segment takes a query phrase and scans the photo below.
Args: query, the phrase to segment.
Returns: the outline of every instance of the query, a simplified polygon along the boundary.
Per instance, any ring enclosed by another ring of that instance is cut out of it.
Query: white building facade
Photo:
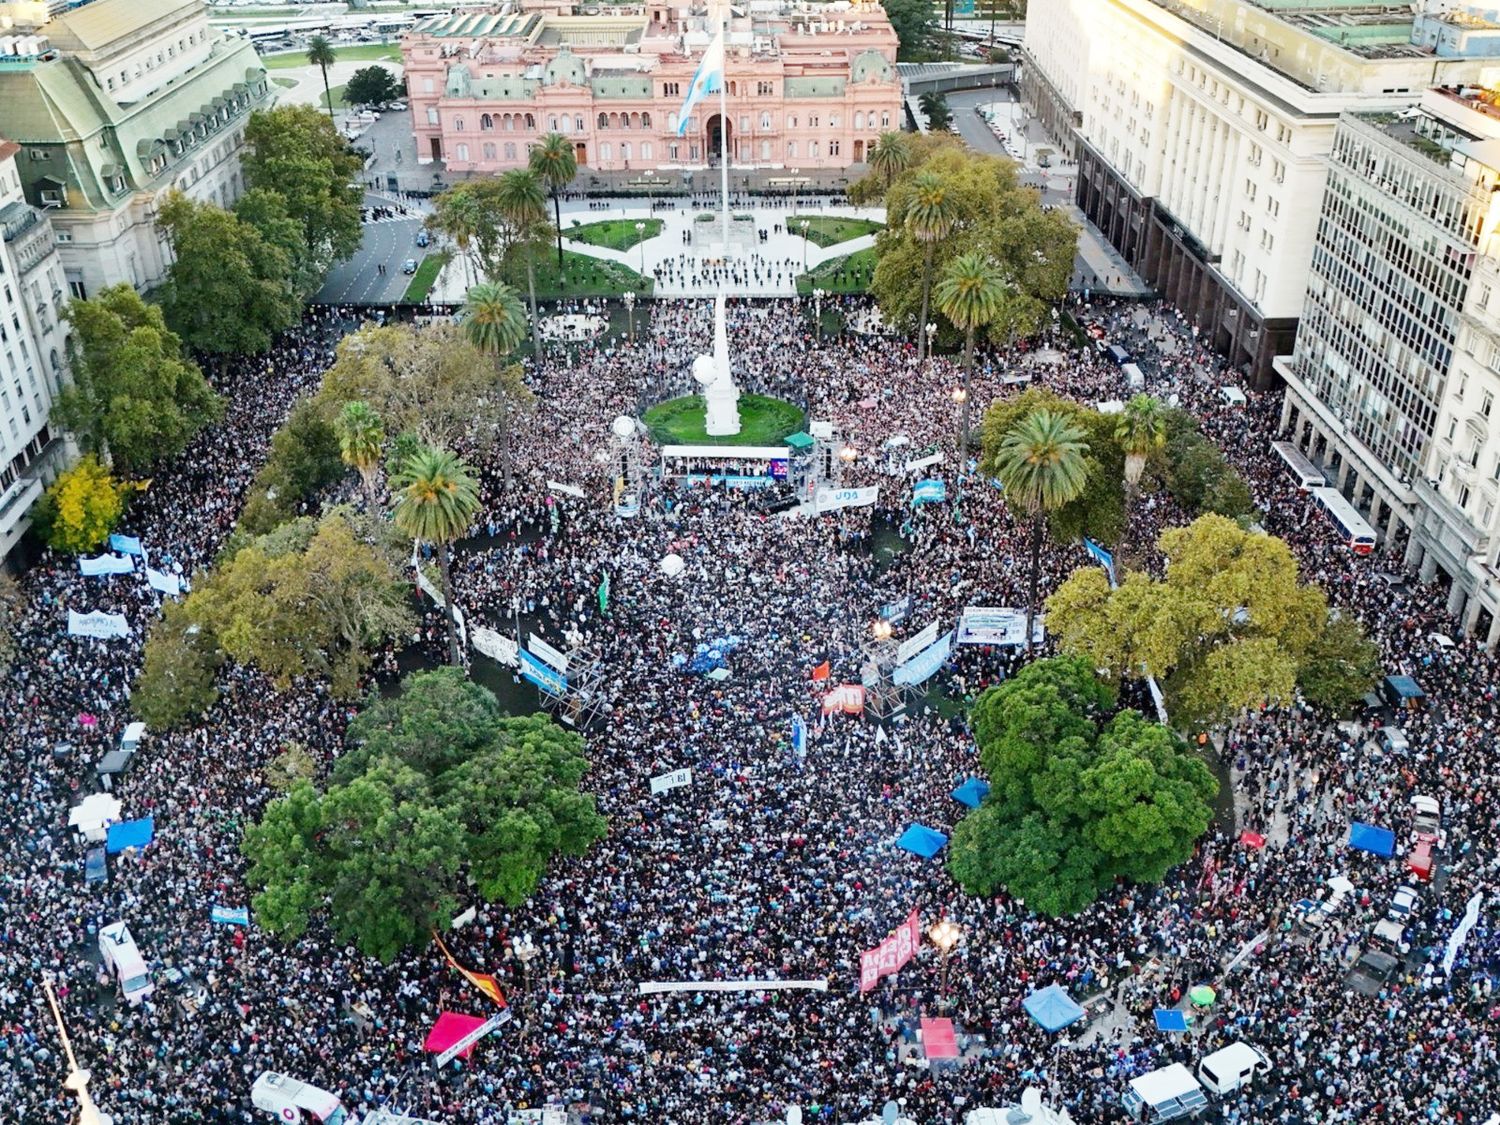
[[[24,201],[16,160],[20,146],[0,140],[0,560],[12,560],[12,551],[30,523],[30,509],[59,471],[67,442],[48,426],[49,412],[66,379],[66,322],[60,318],[66,299],[63,270],[48,215]]]

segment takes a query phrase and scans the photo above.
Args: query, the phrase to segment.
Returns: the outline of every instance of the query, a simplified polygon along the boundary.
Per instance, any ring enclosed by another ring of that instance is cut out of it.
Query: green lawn
[[[346,85],[337,85],[331,87],[326,94],[319,94],[319,106],[325,110],[329,109],[329,100],[331,99],[335,109],[348,108],[345,99]]]
[[[785,229],[793,234],[802,234],[802,222],[808,222],[808,228],[804,237],[820,247],[826,247],[874,233],[884,228],[884,224],[879,221],[835,216],[795,215],[786,220]]]
[[[831,293],[846,294],[859,294],[867,292],[878,258],[874,248],[868,248],[847,256],[831,259],[798,276],[796,283],[799,295],[810,295],[814,288],[822,288]]]
[[[420,303],[426,300],[435,282],[443,264],[443,256],[439,254],[429,254],[423,256],[409,283],[402,300],[408,303]]]
[[[567,238],[593,245],[622,251],[659,235],[664,224],[660,219],[638,220],[645,225],[641,233],[636,230],[637,220],[621,220],[601,221],[578,225],[564,229],[563,234]]]
[[[618,297],[629,291],[642,296],[650,295],[655,281],[622,264],[564,250],[562,272],[558,269],[555,247],[549,247],[545,253],[538,250],[535,265],[536,292],[539,299],[555,299],[565,297]],[[507,264],[504,280],[524,296],[527,284],[524,263],[518,260]]]
[[[400,48],[387,44],[360,44],[335,49],[336,61],[389,61],[400,62]],[[278,54],[263,56],[261,62],[268,69],[284,69],[308,66],[306,48]]]
[[[791,403],[765,396],[745,394],[739,398],[741,432],[731,437],[710,437],[705,431],[705,409],[702,397],[695,395],[668,400],[645,411],[644,420],[653,438],[661,444],[775,445],[802,427],[803,411]]]
[[[285,78],[273,78],[272,81],[275,85],[281,88],[293,88],[299,84],[297,80]]]

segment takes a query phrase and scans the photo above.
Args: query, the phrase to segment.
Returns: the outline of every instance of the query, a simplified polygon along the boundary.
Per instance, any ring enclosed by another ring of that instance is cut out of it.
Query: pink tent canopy
[[[955,1030],[952,1021],[946,1018],[921,1019],[921,1036],[925,1054],[929,1060],[956,1059],[960,1054],[957,1046]]]
[[[440,1054],[471,1032],[484,1024],[485,1020],[478,1017],[449,1012],[442,1012],[424,1043],[424,1050],[434,1054]],[[459,1057],[466,1059],[472,1055],[474,1048],[472,1044],[460,1053]]]

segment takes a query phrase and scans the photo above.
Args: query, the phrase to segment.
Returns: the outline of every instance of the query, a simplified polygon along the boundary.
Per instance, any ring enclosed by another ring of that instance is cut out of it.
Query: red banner
[[[875,987],[881,978],[898,971],[910,961],[920,947],[921,931],[918,911],[914,908],[904,923],[877,946],[861,954],[860,979],[860,992],[866,992]]]
[[[858,684],[842,684],[830,691],[822,700],[822,713],[826,715],[839,711],[849,714],[862,714],[865,703],[865,688]]]

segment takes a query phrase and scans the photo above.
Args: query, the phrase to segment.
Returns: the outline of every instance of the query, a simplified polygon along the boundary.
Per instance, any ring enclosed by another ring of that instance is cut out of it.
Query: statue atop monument
[[[725,297],[722,291],[716,297],[713,354],[698,355],[693,364],[693,376],[702,389],[705,406],[705,430],[709,436],[734,436],[741,430],[738,406],[740,392],[734,382],[729,358],[725,310]]]

